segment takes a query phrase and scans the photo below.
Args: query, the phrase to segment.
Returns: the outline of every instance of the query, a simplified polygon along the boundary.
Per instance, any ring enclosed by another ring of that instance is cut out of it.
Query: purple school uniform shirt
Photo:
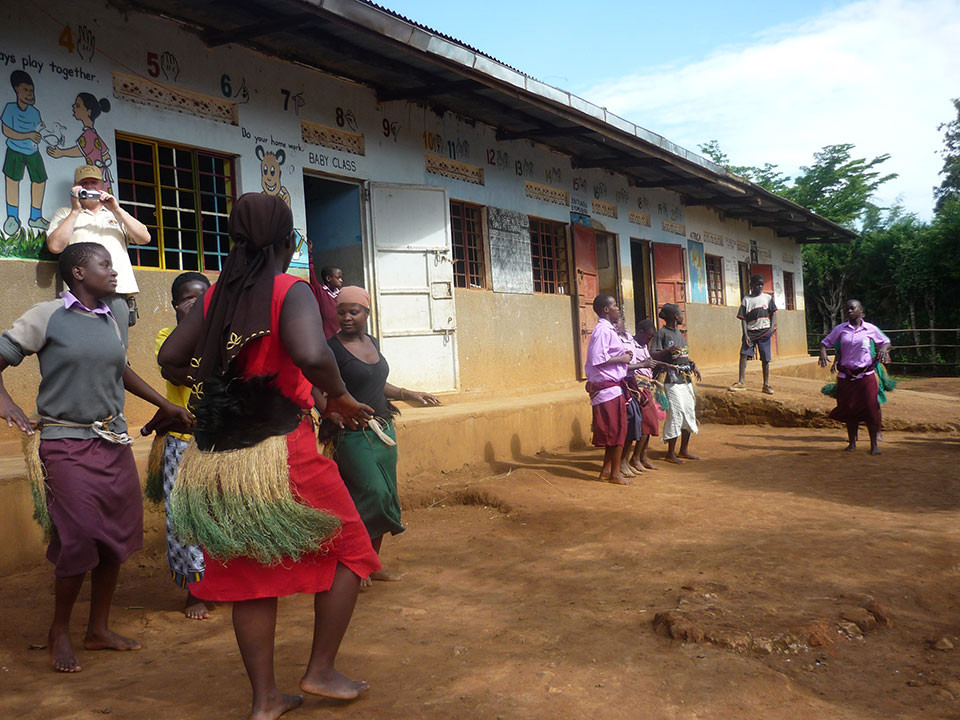
[[[859,327],[854,327],[848,322],[839,323],[822,341],[821,345],[827,348],[833,347],[839,339],[841,363],[844,367],[855,368],[860,368],[870,365],[872,361],[870,343],[871,339],[878,348],[883,345],[891,344],[889,338],[873,324],[863,321]],[[845,373],[838,371],[837,376],[842,379],[847,377]],[[863,374],[870,374],[874,372],[872,368]]]
[[[598,367],[599,364],[625,352],[626,346],[611,323],[603,318],[599,318],[593,331],[589,342],[585,367],[586,378],[588,382],[597,383],[612,381],[619,383],[625,378],[627,371],[627,363],[619,363]],[[597,405],[622,395],[622,388],[618,385],[599,391],[591,400],[591,405]]]

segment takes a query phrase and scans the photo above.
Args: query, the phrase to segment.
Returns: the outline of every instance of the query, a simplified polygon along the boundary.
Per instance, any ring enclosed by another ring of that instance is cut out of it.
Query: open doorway
[[[598,289],[599,293],[612,295],[617,301],[618,305],[622,305],[622,291],[619,276],[618,247],[616,234],[600,231],[596,231],[596,245]]]
[[[631,264],[634,300],[635,320],[652,319],[656,325],[656,312],[652,290],[652,273],[649,241],[631,238]]]
[[[304,184],[307,236],[311,244],[314,266],[318,276],[323,267],[339,267],[343,272],[344,284],[368,288],[363,252],[363,233],[361,189],[358,184],[309,175],[304,173]]]

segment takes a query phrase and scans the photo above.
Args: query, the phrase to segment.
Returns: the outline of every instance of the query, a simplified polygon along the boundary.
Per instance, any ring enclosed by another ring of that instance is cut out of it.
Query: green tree
[[[942,124],[937,128],[944,132],[944,147],[941,153],[944,159],[944,164],[940,174],[944,177],[939,186],[934,189],[934,196],[936,200],[935,210],[939,213],[946,201],[951,198],[960,198],[960,97],[952,101],[958,116],[952,122]]]
[[[808,167],[801,167],[801,172],[793,183],[783,194],[787,198],[838,224],[852,228],[877,206],[872,201],[873,195],[882,184],[898,176],[894,173],[881,175],[879,167],[889,159],[888,153],[869,160],[862,158],[851,158],[852,144],[826,145],[822,150],[814,154],[814,164]]]
[[[730,165],[729,157],[721,150],[718,140],[711,140],[698,146],[700,151],[707,157],[717,164],[732,172],[753,182],[767,190],[775,193],[782,194],[788,189],[790,179],[778,170],[776,164],[766,163],[760,167]]]

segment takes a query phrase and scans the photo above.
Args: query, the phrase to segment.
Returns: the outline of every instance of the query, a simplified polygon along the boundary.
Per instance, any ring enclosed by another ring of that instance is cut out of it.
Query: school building
[[[595,320],[590,304],[598,291],[618,296],[630,326],[668,301],[684,305],[692,355],[702,365],[735,361],[739,346],[738,306],[750,272],[763,273],[780,309],[775,351],[780,357],[806,354],[801,243],[849,241],[852,233],[590,102],[537,80],[478,51],[366,0],[247,0],[229,6],[197,0],[70,1],[5,2],[0,14],[0,90],[6,146],[30,162],[4,162],[6,214],[0,235],[0,323],[7,327],[30,304],[55,297],[59,281],[44,249],[44,222],[67,203],[74,170],[83,161],[103,167],[124,207],[151,228],[152,243],[129,249],[140,285],[140,321],[132,331],[131,364],[151,379],[156,331],[174,322],[168,293],[172,279],[183,269],[216,273],[230,247],[226,221],[235,197],[249,191],[280,195],[291,205],[297,227],[310,239],[316,265],[339,265],[348,284],[365,285],[374,298],[371,332],[380,338],[395,383],[437,392],[491,392],[568,385],[582,375],[582,353]],[[20,369],[6,374],[15,398],[25,402],[35,393],[37,373]],[[295,272],[306,273],[306,245],[295,258]]]

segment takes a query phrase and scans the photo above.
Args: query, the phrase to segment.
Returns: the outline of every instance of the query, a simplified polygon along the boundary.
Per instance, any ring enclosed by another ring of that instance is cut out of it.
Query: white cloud
[[[898,197],[908,210],[929,218],[932,206],[932,187],[940,181],[942,137],[936,126],[955,117],[950,98],[960,97],[960,0],[869,0],[848,5],[797,25],[774,28],[746,46],[723,48],[704,60],[682,67],[672,67],[606,81],[583,93],[584,97],[695,151],[700,142],[717,139],[734,164],[757,165],[772,161],[790,174],[812,161],[812,154],[826,144],[855,143],[858,156],[892,155],[884,167],[901,176],[882,188],[881,200],[890,205]]]

